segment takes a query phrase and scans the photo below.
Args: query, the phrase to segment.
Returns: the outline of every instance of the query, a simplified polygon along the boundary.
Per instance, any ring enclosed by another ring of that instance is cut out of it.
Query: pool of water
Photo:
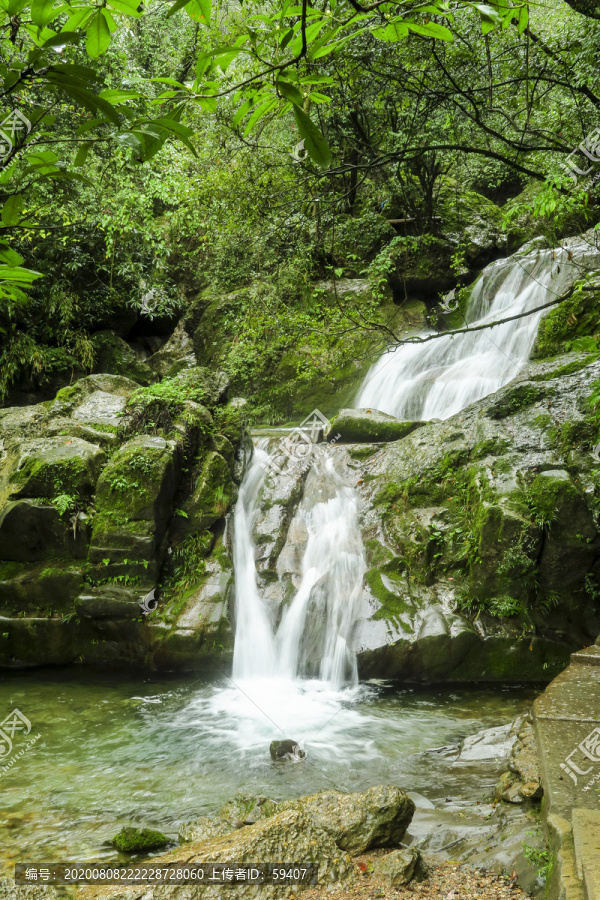
[[[15,734],[12,756],[39,733],[40,737],[0,778],[0,825],[3,834],[1,860],[3,874],[9,874],[15,861],[106,861],[119,859],[107,842],[125,825],[152,826],[175,838],[180,823],[201,815],[212,815],[238,790],[265,794],[277,800],[331,788],[355,792],[379,783],[391,783],[422,794],[435,803],[447,796],[480,798],[490,794],[498,770],[467,767],[425,750],[457,742],[482,728],[504,724],[529,707],[537,691],[531,688],[401,690],[382,683],[368,683],[351,690],[334,692],[319,682],[202,680],[194,677],[135,679],[130,674],[69,670],[5,674],[0,689],[0,722],[16,707],[32,724],[30,735]],[[303,742],[309,756],[299,763],[273,763],[269,754],[269,741],[286,736]]]

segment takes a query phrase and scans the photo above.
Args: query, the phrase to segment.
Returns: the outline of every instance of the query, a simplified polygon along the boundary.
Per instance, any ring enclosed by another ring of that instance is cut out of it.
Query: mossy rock
[[[578,351],[595,354],[600,352],[598,337],[600,333],[600,279],[596,278],[585,287],[590,289],[578,291],[569,299],[561,303],[544,315],[538,327],[537,337],[532,353],[533,358],[547,358],[572,351]]]
[[[155,830],[145,829],[140,830],[132,827],[125,827],[113,838],[111,842],[114,847],[121,852],[126,853],[135,853],[163,848],[170,844],[171,840],[161,833]]]
[[[536,382],[521,382],[514,386],[510,386],[499,392],[498,399],[492,402],[487,408],[486,415],[493,420],[499,420],[529,407],[543,398],[551,397],[555,391]]]
[[[232,398],[223,408],[219,409],[216,419],[216,425],[220,434],[227,438],[233,447],[237,447],[241,442],[248,425],[248,405],[245,398]]]
[[[406,422],[374,409],[342,409],[332,422],[327,436],[340,435],[338,439],[339,443],[354,443],[387,442],[401,439],[426,423],[420,422]]]
[[[93,493],[100,472],[106,462],[105,453],[97,446],[76,438],[63,438],[49,438],[40,448],[25,452],[21,458],[19,467],[13,478],[13,496],[34,498],[39,497],[53,498],[59,495],[68,495],[78,499],[88,497]]]
[[[33,564],[11,562],[0,563],[0,609],[3,614],[14,615],[23,611],[40,615],[45,613],[58,611],[65,613],[70,611],[81,587],[83,571],[81,566],[68,561],[52,561],[44,563]]]
[[[234,497],[235,489],[229,464],[219,452],[209,451],[199,462],[192,474],[193,486],[191,495],[179,506],[180,512],[173,517],[171,525],[171,539],[177,541],[187,534],[203,531],[211,526],[226,514]]]
[[[124,376],[143,385],[151,384],[157,380],[157,376],[146,363],[138,359],[135,353],[124,340],[111,331],[107,330],[98,332],[91,336],[91,341],[95,354],[94,373],[106,373]]]
[[[266,796],[256,795],[243,792],[237,792],[233,799],[227,802],[221,809],[219,815],[223,819],[248,823],[252,823],[271,816],[276,813],[278,804]]]

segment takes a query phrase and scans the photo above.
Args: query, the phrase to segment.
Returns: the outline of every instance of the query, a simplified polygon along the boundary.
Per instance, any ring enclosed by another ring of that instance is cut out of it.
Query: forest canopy
[[[306,301],[306,288],[317,278],[368,275],[376,291],[385,284],[396,255],[431,245],[441,205],[453,206],[464,191],[478,192],[500,208],[506,229],[522,208],[554,225],[567,215],[593,220],[597,187],[581,176],[599,156],[600,54],[598,9],[593,2],[497,3],[332,0],[311,4],[237,2],[129,0],[75,3],[52,0],[3,0],[2,101],[0,280],[0,393],[25,378],[39,385],[58,371],[90,371],[97,352],[93,334],[108,327],[124,334],[138,319],[173,323],[200,290],[244,291],[229,312],[234,339],[230,374],[253,384],[300,332],[337,337],[358,322],[342,307]],[[395,218],[414,222],[410,234],[397,234],[388,223]],[[457,212],[458,245],[452,265],[461,272],[460,232],[466,223]],[[359,326],[370,317],[363,309]]]

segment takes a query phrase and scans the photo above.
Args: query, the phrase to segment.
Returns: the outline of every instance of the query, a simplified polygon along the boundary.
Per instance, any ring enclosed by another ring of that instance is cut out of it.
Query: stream
[[[327,789],[358,791],[379,783],[392,783],[421,794],[438,805],[448,795],[477,801],[490,796],[497,777],[498,766],[457,764],[438,754],[423,754],[424,750],[454,743],[483,728],[509,722],[528,707],[537,691],[530,689],[402,690],[374,682],[336,692],[320,681],[258,679],[234,685],[226,676],[219,680],[136,678],[130,674],[65,670],[9,674],[0,687],[1,708],[18,708],[32,721],[32,734],[42,736],[0,780],[0,827],[2,831],[2,874],[9,875],[15,861],[116,861],[120,856],[106,843],[125,825],[157,828],[175,839],[180,823],[202,815],[212,815],[238,790],[261,793],[278,800]],[[298,764],[273,763],[268,753],[269,741],[281,736],[280,728],[304,742],[309,757]]]

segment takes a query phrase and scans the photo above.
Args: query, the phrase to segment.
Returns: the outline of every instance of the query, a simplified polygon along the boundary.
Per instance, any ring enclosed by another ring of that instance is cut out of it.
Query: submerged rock
[[[157,831],[149,829],[144,829],[140,830],[132,827],[125,827],[112,840],[112,845],[121,852],[128,853],[134,853],[163,848],[171,842],[169,838]]]

